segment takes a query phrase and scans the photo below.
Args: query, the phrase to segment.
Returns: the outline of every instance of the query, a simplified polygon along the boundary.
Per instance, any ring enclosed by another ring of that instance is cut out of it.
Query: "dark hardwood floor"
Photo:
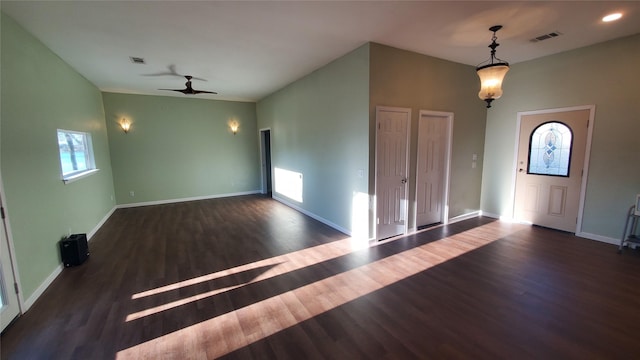
[[[640,255],[631,249],[617,255],[616,247],[548,229],[506,223],[482,217],[434,228],[358,251],[346,236],[269,198],[256,195],[117,210],[90,242],[91,257],[83,266],[65,269],[31,308],[1,335],[1,359],[354,359],[358,358],[535,359],[640,359]]]

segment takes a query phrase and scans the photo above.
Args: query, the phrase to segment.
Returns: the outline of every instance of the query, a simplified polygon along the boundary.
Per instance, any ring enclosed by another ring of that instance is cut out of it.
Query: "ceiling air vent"
[[[562,33],[558,31],[556,31],[550,33],[538,36],[534,38],[530,39],[530,42],[536,43],[537,42],[553,38],[562,35]]]
[[[145,64],[145,60],[144,59],[140,57],[136,57],[130,56],[130,59],[132,63],[137,64]]]

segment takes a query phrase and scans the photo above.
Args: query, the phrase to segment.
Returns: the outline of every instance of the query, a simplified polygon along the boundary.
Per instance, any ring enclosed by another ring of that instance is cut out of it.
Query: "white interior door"
[[[376,238],[380,240],[407,232],[407,218],[408,206],[407,199],[409,126],[411,117],[411,110],[402,108],[376,107],[376,121],[377,125],[376,140],[376,213],[377,220]]]
[[[514,213],[515,219],[547,227],[576,233],[587,146],[589,121],[591,114],[591,109],[535,113],[520,116],[520,124],[515,194]]]
[[[4,205],[2,205],[2,221],[0,221],[2,228],[0,232],[1,241],[0,248],[0,302],[1,306],[0,315],[0,330],[4,330],[19,313],[20,309],[18,297],[15,286],[16,282],[14,276],[12,265],[12,260],[10,255],[8,239],[8,233],[6,229],[4,210]],[[0,204],[3,201],[0,193]]]
[[[416,173],[416,227],[442,222],[445,216],[446,194],[448,180],[450,137],[452,113],[439,113],[420,111],[419,126]]]

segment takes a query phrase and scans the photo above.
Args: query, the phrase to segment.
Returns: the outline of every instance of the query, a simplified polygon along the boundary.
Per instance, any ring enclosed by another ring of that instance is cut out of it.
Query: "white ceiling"
[[[169,72],[172,65],[177,73],[203,78],[209,81],[193,80],[193,87],[201,90],[218,91],[219,95],[195,95],[202,98],[229,100],[256,101],[370,41],[475,66],[489,57],[490,27],[497,24],[505,26],[498,33],[498,56],[512,64],[640,32],[640,2],[635,1],[347,1],[108,1],[2,1],[1,8],[65,61],[103,91],[186,97],[181,93],[156,90],[160,88],[184,88],[184,79],[169,75],[156,75]],[[624,12],[624,17],[615,23],[604,23],[599,19],[613,11]],[[562,36],[535,43],[529,39],[555,31],[562,32]],[[146,65],[132,64],[130,55],[146,59]]]

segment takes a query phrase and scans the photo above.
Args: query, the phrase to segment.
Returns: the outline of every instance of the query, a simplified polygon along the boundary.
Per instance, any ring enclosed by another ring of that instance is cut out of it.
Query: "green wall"
[[[257,103],[258,128],[271,128],[272,167],[303,173],[303,202],[299,203],[273,192],[275,197],[279,197],[345,231],[360,236],[366,236],[367,223],[358,225],[354,218],[366,219],[368,215],[368,183],[369,165],[368,120],[369,99],[368,95],[369,81],[369,46],[365,45],[261,100]],[[358,233],[364,225],[365,233]]]
[[[484,139],[486,112],[485,103],[478,98],[479,81],[473,67],[378,44],[371,44],[370,122],[371,168],[375,163],[375,106],[387,106],[411,108],[412,112],[410,144],[409,204],[409,229],[415,227],[415,192],[419,110],[441,111],[454,113],[454,118],[449,199],[449,218],[480,210],[480,194],[483,165]],[[478,154],[477,167],[472,169],[472,154]],[[375,191],[372,174],[371,193]]]
[[[485,167],[482,189],[482,210],[499,215],[511,216],[512,206],[511,202],[514,153],[517,112],[584,105],[596,105],[595,122],[582,229],[584,233],[617,239],[622,235],[626,212],[633,203],[635,194],[640,193],[640,67],[640,34],[534,60],[513,65],[505,80],[503,97],[495,102],[494,107],[488,112],[486,138],[485,161]]]
[[[260,189],[260,172],[255,103],[220,101],[190,98],[104,93],[103,97],[114,177],[113,177],[117,204],[140,203],[217,196],[255,192]],[[117,123],[124,117],[133,123],[129,133],[124,133]],[[239,121],[240,131],[235,135],[229,130],[228,121]]]
[[[1,169],[6,201],[17,261],[17,265],[24,298],[28,299],[34,292],[61,264],[57,242],[65,235],[72,233],[90,233],[114,207],[112,175],[102,98],[100,91],[24,30],[12,19],[2,13],[1,26],[1,92],[2,96],[1,121]],[[57,128],[91,132],[96,165],[101,171],[88,177],[65,185],[61,180],[61,174],[57,135]]]
[[[260,190],[259,129],[271,128],[272,166],[304,174],[302,203],[274,194],[278,198],[344,231],[358,236],[371,237],[373,226],[370,201],[374,193],[375,135],[375,106],[407,107],[412,109],[410,167],[410,182],[414,184],[419,110],[454,112],[453,146],[450,192],[450,218],[480,209],[490,214],[510,215],[517,111],[596,104],[596,118],[582,232],[611,239],[620,236],[625,212],[640,189],[639,100],[640,34],[511,66],[504,87],[505,93],[488,112],[477,97],[478,81],[473,67],[372,43],[364,45],[254,104],[184,98],[104,93],[100,91],[3,13],[1,23],[1,171],[24,299],[30,297],[61,266],[57,242],[66,233],[92,232],[118,203],[122,205],[248,193]],[[61,181],[56,128],[91,132],[99,173],[66,185]],[[134,124],[128,134],[124,134],[117,124],[124,116]],[[240,132],[234,136],[227,126],[232,119],[240,123]],[[479,155],[476,169],[471,167],[473,153]],[[415,199],[415,187],[410,186],[410,199]],[[411,200],[410,214],[416,211]]]
[[[450,195],[450,218],[480,210],[480,194],[484,146],[484,136],[486,109],[477,96],[478,80],[473,67],[376,44],[367,44],[260,101],[257,106],[258,128],[272,128],[273,166],[303,174],[303,203],[283,199],[351,233],[363,231],[368,238],[373,236],[373,219],[371,215],[370,200],[375,192],[375,106],[407,107],[412,109],[411,157],[410,182],[415,183],[418,114],[420,110],[446,111],[454,113],[454,127]],[[365,230],[355,228],[354,218],[364,218]],[[473,153],[479,155],[476,169],[471,166]],[[410,187],[410,199],[415,199],[415,187]],[[411,215],[416,211],[412,200],[409,209]],[[410,216],[409,228],[415,227],[413,216]],[[363,170],[364,177],[358,177],[358,170]],[[364,194],[364,200],[355,198]]]

